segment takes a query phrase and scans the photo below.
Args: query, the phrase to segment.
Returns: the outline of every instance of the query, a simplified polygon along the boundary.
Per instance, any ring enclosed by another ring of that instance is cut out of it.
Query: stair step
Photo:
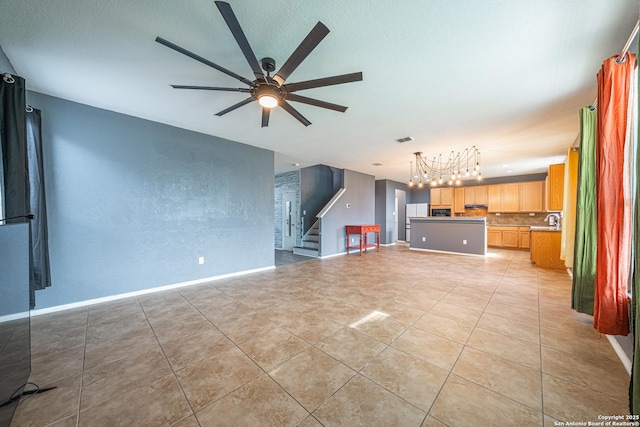
[[[299,255],[300,255],[317,258],[319,254],[317,249],[314,249],[306,247],[294,247],[293,249],[293,253]]]
[[[319,242],[319,235],[306,235],[304,239],[304,241]]]
[[[317,250],[319,247],[319,242],[316,241],[304,240],[302,242],[302,247],[307,248],[313,249]]]

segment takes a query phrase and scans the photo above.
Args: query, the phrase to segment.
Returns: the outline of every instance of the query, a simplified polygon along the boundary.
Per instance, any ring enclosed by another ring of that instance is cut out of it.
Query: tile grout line
[[[79,394],[77,410],[76,419],[76,427],[80,427],[80,417],[82,397],[83,386],[85,369],[86,364],[87,346],[88,329],[89,321],[89,314],[90,310],[87,308],[87,317],[85,325],[85,332],[84,343],[83,356],[82,371],[80,377]]]

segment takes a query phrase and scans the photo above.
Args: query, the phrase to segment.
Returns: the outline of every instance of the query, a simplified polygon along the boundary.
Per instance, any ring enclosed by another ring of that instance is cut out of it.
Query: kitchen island
[[[410,249],[479,255],[486,255],[487,248],[486,227],[486,217],[416,217],[410,219],[411,230],[410,243]]]

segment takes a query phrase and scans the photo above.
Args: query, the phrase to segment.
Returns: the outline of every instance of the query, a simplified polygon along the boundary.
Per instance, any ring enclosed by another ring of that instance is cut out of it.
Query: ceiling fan
[[[275,74],[272,78],[270,73],[275,71],[275,62],[272,58],[266,57],[261,60],[260,65],[230,5],[222,1],[214,1],[237,42],[252,70],[255,77],[253,81],[239,75],[177,45],[160,37],[155,38],[157,42],[226,74],[246,84],[249,88],[234,88],[186,85],[170,85],[174,88],[249,93],[249,97],[217,113],[216,116],[222,116],[238,108],[257,100],[262,108],[262,127],[268,126],[271,109],[277,106],[281,107],[304,125],[308,126],[312,123],[296,110],[288,101],[293,101],[341,112],[346,111],[347,107],[299,95],[293,92],[308,89],[353,82],[362,80],[362,72],[353,73],[293,83],[285,84],[286,80],[290,75],[322,40],[329,33],[329,29],[319,21],[301,43]]]

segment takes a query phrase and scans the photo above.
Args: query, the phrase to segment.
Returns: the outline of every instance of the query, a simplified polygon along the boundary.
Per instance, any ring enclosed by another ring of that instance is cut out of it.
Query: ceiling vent
[[[413,141],[414,139],[413,137],[407,136],[402,138],[396,139],[397,142],[402,143],[410,141]]]
[[[373,166],[381,166],[384,164],[377,162],[376,163],[372,163]]]

